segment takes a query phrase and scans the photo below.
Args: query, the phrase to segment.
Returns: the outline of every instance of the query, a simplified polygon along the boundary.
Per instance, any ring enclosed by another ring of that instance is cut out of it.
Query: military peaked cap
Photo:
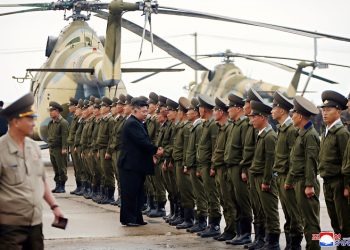
[[[227,112],[229,107],[228,106],[223,99],[219,98],[221,97],[216,97],[215,100],[215,109],[219,109],[225,112]]]
[[[246,99],[243,101],[251,102],[249,101],[255,100],[253,101],[263,102],[263,99],[258,93],[255,89],[251,88],[248,91]]]
[[[89,100],[84,100],[83,105],[83,109],[87,109],[89,106],[89,102],[90,104]]]
[[[119,96],[119,100],[118,100],[117,104],[125,105],[126,103],[126,96],[124,94],[120,94]]]
[[[176,102],[168,98],[166,101],[167,109],[170,110],[177,111],[177,110],[179,106],[180,105]]]
[[[155,106],[158,102],[158,95],[156,93],[152,92],[149,94],[149,98],[148,103],[151,104],[155,104]]]
[[[77,108],[81,108],[79,109],[83,108],[84,104],[84,100],[83,99],[79,99],[77,106]]]
[[[116,106],[119,99],[117,97],[113,97],[112,101],[112,105],[110,106],[115,107]]]
[[[140,97],[134,97],[133,99],[132,97],[131,104],[132,106],[137,107],[146,107],[144,106],[148,107],[148,103],[147,102],[144,98]]]
[[[78,100],[72,97],[69,99],[69,106],[76,106],[78,104]]]
[[[31,117],[35,117],[37,116],[35,112],[33,111],[32,106],[34,103],[34,97],[32,93],[28,93],[17,100],[5,108],[0,111],[0,116],[4,117],[8,119],[16,118]]]
[[[344,96],[337,92],[331,90],[327,90],[323,92],[321,96],[323,104],[319,106],[322,108],[325,107],[334,107],[340,110],[343,110],[347,108],[347,102],[348,100]]]
[[[245,103],[242,97],[236,94],[232,93],[231,92],[228,96],[229,103],[229,107],[243,107]]]
[[[112,104],[112,99],[111,101],[108,97],[104,96],[102,99],[101,106],[110,107]]]
[[[59,110],[57,111],[61,112],[63,111],[63,107],[58,103],[54,101],[51,101],[49,104],[49,110]]]
[[[91,95],[89,99],[89,106],[94,105],[94,102],[96,97]]]
[[[189,107],[189,110],[192,110],[199,111],[199,102],[197,98],[193,97],[191,100],[191,103]]]
[[[160,107],[166,107],[166,102],[167,98],[161,95],[159,95],[158,98],[158,103]]]
[[[100,109],[101,107],[101,100],[99,98],[95,98],[94,104],[95,103],[93,107],[96,108]]]
[[[190,102],[187,98],[183,97],[180,97],[179,100],[179,110],[180,110],[186,113],[188,110],[190,106]]]
[[[132,96],[128,94],[127,93],[126,100],[125,104],[127,104],[131,105],[131,103],[133,96]]]
[[[315,105],[311,102],[305,98],[301,96],[295,96],[293,100],[294,107],[292,111],[308,117],[308,116],[315,115],[319,114],[319,111]]]
[[[273,96],[273,107],[279,107],[283,108],[283,109],[288,111],[292,109],[293,107],[293,103],[281,93],[278,91],[276,91]]]
[[[198,96],[199,106],[202,107],[209,109],[213,109],[215,105],[215,103],[212,99],[212,98],[206,95],[202,94],[201,94]]]
[[[271,114],[272,107],[262,102],[253,100],[250,102],[252,111],[249,115],[252,116],[256,115],[267,116]]]

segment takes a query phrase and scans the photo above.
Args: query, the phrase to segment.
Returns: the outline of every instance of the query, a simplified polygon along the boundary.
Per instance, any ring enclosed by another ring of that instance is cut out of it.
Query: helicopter
[[[308,37],[315,39],[326,38],[342,41],[349,42],[349,38],[264,23],[245,20],[196,11],[172,7],[160,6],[157,1],[146,0],[139,2],[131,3],[120,0],[115,0],[109,3],[104,3],[97,1],[62,0],[55,2],[47,3],[1,4],[0,7],[26,7],[30,9],[1,13],[1,16],[32,12],[37,12],[55,10],[61,10],[65,12],[64,19],[73,21],[67,27],[62,30],[58,38],[48,37],[45,54],[48,58],[41,68],[30,68],[27,72],[38,72],[31,80],[31,90],[35,96],[35,107],[39,115],[35,137],[45,140],[47,131],[47,124],[49,120],[47,111],[48,103],[52,100],[65,104],[69,97],[84,98],[93,95],[100,97],[107,94],[109,89],[109,96],[114,96],[118,93],[125,91],[125,86],[122,81],[122,72],[164,72],[179,71],[183,69],[171,69],[167,68],[153,69],[148,68],[138,69],[129,68],[123,69],[121,65],[121,28],[124,28],[142,37],[140,56],[142,52],[142,46],[144,39],[155,45],[193,69],[201,71],[208,71],[207,68],[161,38],[152,33],[152,15],[157,14],[183,16],[250,25],[266,28]],[[91,29],[87,23],[92,14],[107,21],[106,38],[101,38]],[[142,27],[123,17],[130,11],[140,11],[144,17],[144,26]],[[66,16],[67,11],[73,12],[70,16]],[[149,23],[149,30],[145,29]]]

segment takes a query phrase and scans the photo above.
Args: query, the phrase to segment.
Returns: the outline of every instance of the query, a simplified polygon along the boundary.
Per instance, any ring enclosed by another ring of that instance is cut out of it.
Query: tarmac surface
[[[243,246],[237,246],[227,245],[223,242],[219,242],[210,238],[204,239],[197,236],[198,235],[188,233],[184,230],[178,230],[174,227],[167,224],[160,218],[152,218],[144,217],[149,224],[141,227],[126,227],[121,225],[119,221],[119,208],[111,205],[100,205],[93,202],[82,197],[68,194],[75,188],[74,172],[72,167],[68,167],[68,180],[66,184],[66,194],[54,194],[64,214],[69,220],[66,230],[50,227],[53,220],[53,215],[49,207],[45,203],[43,218],[45,242],[45,249],[66,250],[101,250],[124,249],[243,249]],[[320,201],[321,203],[321,227],[322,231],[331,231],[330,221],[328,217],[323,195],[321,191]],[[46,172],[50,187],[54,187],[53,177],[54,175],[53,170],[48,161],[48,154],[45,149],[43,152],[44,159],[47,163]],[[283,232],[284,217],[281,207],[279,205],[279,210],[282,230]],[[285,243],[284,233],[280,237],[281,249],[284,249]],[[224,219],[221,220],[221,228],[224,229]],[[303,249],[305,249],[305,241],[303,241]],[[169,212],[169,206],[165,207]]]

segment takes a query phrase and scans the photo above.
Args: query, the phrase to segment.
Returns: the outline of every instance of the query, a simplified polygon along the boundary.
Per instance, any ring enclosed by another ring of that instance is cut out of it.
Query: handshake
[[[162,147],[158,147],[156,154],[156,157],[161,157],[164,153],[164,148]]]

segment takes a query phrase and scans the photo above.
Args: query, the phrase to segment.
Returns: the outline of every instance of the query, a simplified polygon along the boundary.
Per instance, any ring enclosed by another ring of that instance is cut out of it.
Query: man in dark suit
[[[147,130],[144,124],[148,113],[148,106],[147,102],[140,98],[133,98],[132,103],[133,111],[131,116],[125,122],[122,132],[121,141],[122,141],[121,152],[118,164],[120,176],[121,192],[121,206],[120,221],[123,225],[130,226],[139,226],[148,224],[143,219],[141,210],[144,202],[144,183],[146,175],[150,175],[154,174],[154,164],[153,157],[162,155],[164,150],[153,145],[148,135]]]

